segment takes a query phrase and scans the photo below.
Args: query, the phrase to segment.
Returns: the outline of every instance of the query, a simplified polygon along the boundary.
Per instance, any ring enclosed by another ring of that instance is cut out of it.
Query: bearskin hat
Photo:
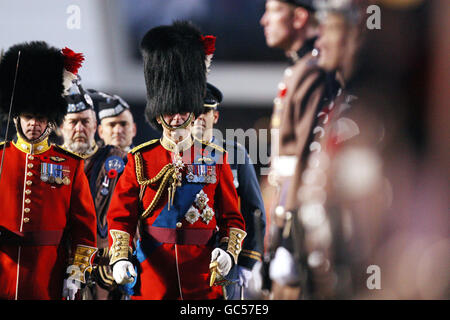
[[[169,26],[161,26],[150,29],[143,38],[141,44],[141,52],[143,56],[145,77],[147,92],[147,103],[145,115],[148,122],[157,129],[161,128],[156,119],[159,115],[191,112],[198,116],[203,110],[203,100],[206,90],[206,81],[207,65],[214,50],[215,36],[202,36],[197,27],[186,21],[177,21]]]
[[[9,48],[2,57],[0,63],[0,112],[7,116],[9,111],[14,84],[15,83],[13,102],[11,110],[11,116],[16,117],[24,113],[29,113],[46,117],[49,122],[52,122],[59,126],[62,122],[66,113],[67,108],[67,104],[63,96],[64,90],[64,79],[70,79],[75,76],[84,59],[82,55],[74,52],[67,48],[61,50],[50,46],[45,42],[41,41],[35,41],[27,43],[20,43]],[[17,66],[17,77],[16,74],[16,65]]]

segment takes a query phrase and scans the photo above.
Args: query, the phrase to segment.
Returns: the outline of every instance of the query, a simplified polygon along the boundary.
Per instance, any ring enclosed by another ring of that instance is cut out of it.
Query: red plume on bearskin
[[[62,53],[64,57],[64,66],[66,70],[76,75],[77,75],[78,71],[78,70],[82,65],[83,60],[84,62],[84,55],[81,53],[77,53],[70,49],[66,47],[62,49]]]
[[[207,35],[205,36],[201,35],[201,41],[202,41],[205,53],[205,60],[206,72],[208,73],[210,72],[210,68],[213,55],[215,51],[215,47],[216,37],[211,35]]]
[[[215,51],[215,47],[216,37],[211,35],[207,35],[205,36],[201,36],[202,41],[204,46],[205,54],[208,55],[213,54]]]

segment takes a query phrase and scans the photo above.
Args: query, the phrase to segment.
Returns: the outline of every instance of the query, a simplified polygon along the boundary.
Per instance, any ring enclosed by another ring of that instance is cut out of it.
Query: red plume
[[[211,35],[206,35],[208,36],[201,36],[201,40],[202,40],[206,56],[214,53],[215,49],[215,45],[216,37]]]
[[[77,75],[78,71],[78,70],[81,66],[83,61],[84,61],[84,57],[82,53],[76,53],[70,49],[66,47],[62,49],[62,53],[64,56],[64,65],[66,70],[76,75]]]

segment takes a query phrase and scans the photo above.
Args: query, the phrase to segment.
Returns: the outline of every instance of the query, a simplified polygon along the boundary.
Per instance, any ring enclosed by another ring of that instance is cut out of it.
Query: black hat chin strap
[[[46,139],[55,128],[55,126],[52,122],[48,122],[47,126],[43,133],[37,138],[33,140],[30,140],[26,137],[20,124],[20,120],[17,118],[14,119],[17,135],[21,135],[19,136],[25,141],[31,144],[37,144],[41,142]]]
[[[170,131],[175,131],[177,130],[187,128],[185,127],[189,126],[192,121],[194,116],[192,112],[191,112],[188,119],[182,124],[179,126],[170,126],[164,119],[162,115],[159,115],[159,118],[163,127]]]

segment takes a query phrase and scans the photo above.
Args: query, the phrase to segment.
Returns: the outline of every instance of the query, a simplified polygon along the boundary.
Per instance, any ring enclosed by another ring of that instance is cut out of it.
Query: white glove
[[[219,248],[216,248],[212,251],[211,256],[211,262],[217,261],[218,265],[217,269],[218,271],[223,277],[227,275],[232,267],[232,263],[231,256],[223,250]]]
[[[251,291],[259,294],[261,292],[262,288],[263,281],[261,272],[263,264],[262,261],[257,261],[254,266],[252,270],[252,277],[249,282],[249,286]]]
[[[63,292],[62,294],[64,298],[67,298],[67,300],[75,300],[75,296],[78,291],[81,287],[81,283],[80,282],[69,277],[69,278],[64,280],[63,287]]]
[[[287,249],[283,247],[279,247],[276,252],[274,259],[270,262],[269,274],[270,278],[275,281],[282,285],[288,285],[297,282],[299,278],[297,272],[295,268],[294,260],[292,255]]]
[[[113,269],[113,277],[114,279],[117,284],[124,284],[133,282],[135,277],[137,277],[133,264],[130,262],[125,260],[121,260],[114,264]]]
[[[248,286],[249,282],[253,275],[251,270],[245,267],[239,266],[238,265],[239,280],[239,284],[240,286],[244,286],[246,289]]]

